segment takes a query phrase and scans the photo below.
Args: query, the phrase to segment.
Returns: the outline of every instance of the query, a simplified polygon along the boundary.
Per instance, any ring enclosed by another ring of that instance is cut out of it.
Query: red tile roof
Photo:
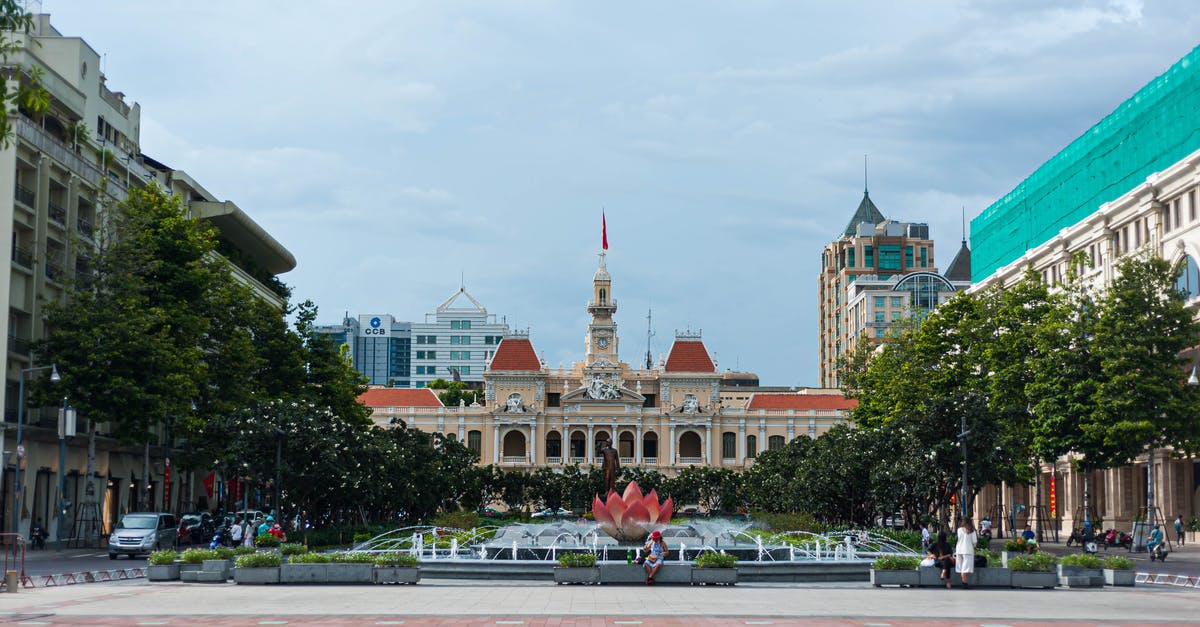
[[[541,364],[529,339],[506,338],[501,341],[488,369],[495,371],[541,371]]]
[[[410,389],[400,388],[386,388],[381,387],[369,389],[358,397],[359,402],[369,407],[442,407],[443,405],[437,396],[432,390],[425,388]]]
[[[746,409],[752,410],[759,409],[824,410],[848,410],[858,406],[858,399],[847,399],[841,394],[802,394],[780,393],[754,393],[747,403]]]
[[[676,340],[671,349],[665,367],[666,372],[715,372],[715,366],[710,358],[702,341],[696,340]]]

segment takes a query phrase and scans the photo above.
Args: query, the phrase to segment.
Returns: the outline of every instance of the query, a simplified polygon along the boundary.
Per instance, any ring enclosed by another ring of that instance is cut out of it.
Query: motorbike
[[[1150,550],[1150,560],[1153,561],[1157,560],[1160,561],[1165,561],[1169,551],[1166,546],[1165,542],[1157,544],[1153,549]]]
[[[1127,550],[1132,550],[1133,539],[1131,535],[1122,531],[1118,531],[1115,529],[1109,529],[1103,536],[1104,547],[1121,547]]]
[[[45,549],[45,541],[49,534],[44,530],[40,524],[35,524],[30,531],[30,536],[31,544],[33,549]]]

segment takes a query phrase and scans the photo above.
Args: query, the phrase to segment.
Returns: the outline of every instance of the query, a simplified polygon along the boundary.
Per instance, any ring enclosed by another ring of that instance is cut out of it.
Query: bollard
[[[6,571],[6,576],[5,580],[6,584],[7,592],[14,593],[18,592],[19,587],[18,578],[18,572],[11,570]]]

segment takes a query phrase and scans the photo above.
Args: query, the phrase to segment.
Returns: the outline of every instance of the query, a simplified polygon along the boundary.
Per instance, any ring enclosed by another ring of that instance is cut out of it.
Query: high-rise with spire
[[[955,283],[938,274],[934,259],[934,246],[926,223],[904,223],[887,219],[874,203],[865,187],[863,197],[843,232],[823,250],[820,274],[818,278],[819,383],[820,387],[840,387],[838,368],[840,358],[854,350],[863,337],[874,343],[881,341],[894,321],[931,309],[967,284]]]

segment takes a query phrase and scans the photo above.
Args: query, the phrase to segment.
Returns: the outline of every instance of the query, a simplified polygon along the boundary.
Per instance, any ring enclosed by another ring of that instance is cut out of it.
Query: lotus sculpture
[[[661,504],[655,489],[644,496],[636,481],[631,481],[620,496],[611,489],[603,502],[598,495],[594,497],[592,511],[594,519],[607,534],[621,542],[637,542],[643,540],[649,533],[653,527],[664,525],[670,521],[673,510],[673,503],[670,496]]]

